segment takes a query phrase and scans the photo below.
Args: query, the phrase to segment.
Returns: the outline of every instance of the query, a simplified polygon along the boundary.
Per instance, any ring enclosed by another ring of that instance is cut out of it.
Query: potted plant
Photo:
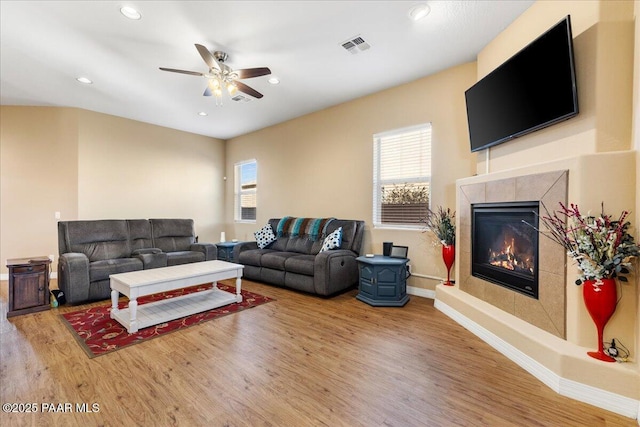
[[[439,205],[436,211],[427,208],[427,215],[424,220],[426,227],[426,231],[433,232],[442,245],[442,254],[444,262],[447,268],[447,280],[442,284],[449,286],[454,286],[450,279],[450,270],[455,258],[455,212],[451,212],[449,208],[446,209]]]
[[[626,274],[630,273],[632,260],[640,254],[640,247],[635,243],[632,235],[628,231],[631,224],[626,220],[630,212],[624,210],[616,221],[604,212],[603,204],[600,216],[583,215],[577,205],[571,204],[567,207],[560,202],[560,210],[549,213],[545,206],[546,215],[539,217],[540,222],[544,224],[548,231],[540,232],[564,247],[568,254],[576,263],[580,272],[576,285],[583,285],[583,296],[586,307],[596,326],[598,333],[598,352],[587,352],[591,357],[606,361],[615,361],[603,352],[603,331],[606,324],[616,309],[617,301],[616,279],[627,283]]]

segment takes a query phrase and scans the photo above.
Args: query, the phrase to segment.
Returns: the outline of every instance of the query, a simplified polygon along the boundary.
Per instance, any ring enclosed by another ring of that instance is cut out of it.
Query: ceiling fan
[[[204,77],[208,80],[208,84],[202,96],[210,96],[215,95],[217,102],[221,97],[224,87],[232,98],[239,91],[259,99],[263,97],[262,94],[249,86],[239,81],[241,79],[252,78],[271,74],[270,68],[264,67],[234,70],[224,63],[229,58],[225,52],[217,51],[211,53],[205,46],[198,44],[194,44],[199,53],[209,68],[208,72],[204,73],[170,68],[160,67],[160,70],[191,75]]]

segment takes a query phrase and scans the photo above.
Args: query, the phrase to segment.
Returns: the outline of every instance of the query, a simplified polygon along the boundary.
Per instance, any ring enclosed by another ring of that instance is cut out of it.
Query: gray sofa
[[[269,221],[277,240],[265,248],[259,249],[256,242],[247,242],[239,244],[234,251],[234,262],[244,265],[243,277],[254,280],[323,296],[330,296],[350,288],[358,283],[358,269],[356,259],[361,253],[364,231],[364,221],[335,219],[328,222],[324,231],[315,239],[304,233],[293,236],[287,232],[277,233],[281,218],[269,219]],[[343,229],[341,247],[323,252],[320,251],[325,237],[339,228]]]
[[[67,302],[72,304],[110,298],[109,274],[120,273],[217,259],[217,247],[209,243],[197,243],[193,219],[136,219],[134,220],[106,220],[62,221],[58,222],[58,242],[59,250],[58,273],[58,286],[64,293]]]

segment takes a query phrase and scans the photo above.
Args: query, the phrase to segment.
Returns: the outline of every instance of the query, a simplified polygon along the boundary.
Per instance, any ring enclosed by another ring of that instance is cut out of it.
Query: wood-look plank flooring
[[[70,404],[97,403],[100,411],[32,414],[0,413],[0,426],[332,426],[637,426],[637,421],[560,396],[435,308],[432,300],[415,297],[403,308],[372,307],[355,299],[356,290],[328,299],[321,298],[244,280],[243,288],[277,299],[273,302],[148,341],[90,360],[63,324],[58,314],[81,308],[67,307],[10,318],[17,330],[0,335],[0,403]],[[1,282],[0,297],[6,302],[7,282]]]

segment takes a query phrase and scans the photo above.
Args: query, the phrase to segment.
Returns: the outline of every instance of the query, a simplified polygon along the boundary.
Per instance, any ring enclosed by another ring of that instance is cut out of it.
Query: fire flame
[[[532,259],[528,257],[523,259],[514,252],[514,248],[516,247],[513,237],[510,242],[504,241],[503,248],[498,251],[493,251],[490,247],[489,252],[489,264],[512,271],[515,271],[532,274],[534,269]]]

